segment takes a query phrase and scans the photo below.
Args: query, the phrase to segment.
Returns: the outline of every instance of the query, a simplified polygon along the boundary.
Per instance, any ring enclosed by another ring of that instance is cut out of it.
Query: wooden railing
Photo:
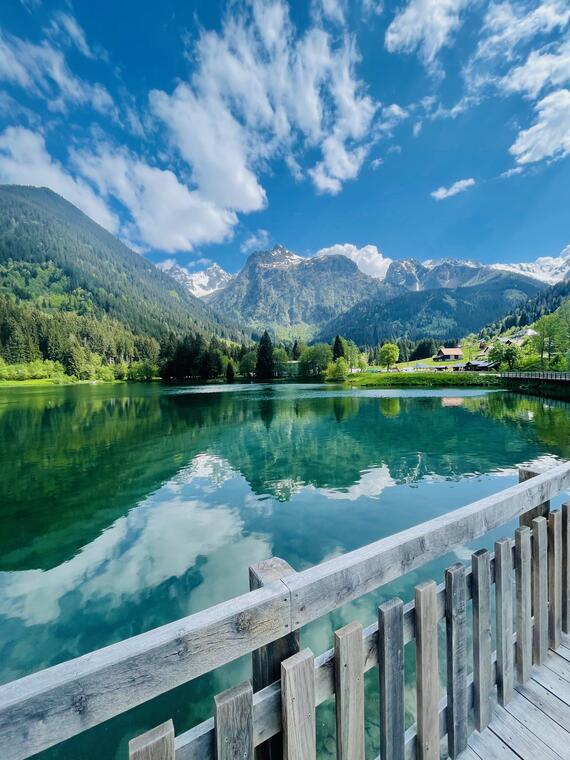
[[[363,630],[355,623],[336,632],[334,648],[315,658],[309,650],[299,651],[298,629],[335,609],[519,517],[533,526],[534,607],[540,614],[534,616],[535,655],[544,645],[544,561],[553,562],[550,578],[555,580],[556,604],[550,603],[551,630],[557,630],[558,609],[567,631],[569,622],[568,545],[570,531],[568,507],[548,517],[554,549],[543,552],[549,500],[570,487],[570,464],[561,464],[544,473],[523,472],[521,484],[297,574],[279,559],[251,570],[251,592],[196,614],[0,687],[0,745],[4,760],[23,760],[245,654],[254,653],[254,688],[245,683],[215,698],[215,717],[175,738],[171,722],[130,742],[130,756],[136,760],[252,757],[253,747],[268,748],[267,740],[281,733],[286,758],[314,758],[314,708],[336,693],[338,758],[358,758],[362,741],[363,673],[380,664],[382,757],[433,757],[441,736],[448,735],[451,746],[461,746],[466,729],[465,709],[473,702],[479,726],[487,720],[489,691],[496,678],[500,691],[508,693],[514,635],[506,612],[500,619],[502,635],[494,666],[490,650],[490,585],[500,573],[496,589],[506,606],[512,564],[510,543],[501,543],[494,557],[486,552],[475,553],[472,572],[456,567],[448,569],[443,587],[431,582],[417,587],[415,601],[406,605],[396,599],[380,608],[379,622]],[[528,530],[517,533],[517,603],[523,635],[515,637],[522,656],[516,659],[523,678],[528,657],[530,559]],[[415,639],[418,665],[418,726],[404,731],[402,646]],[[448,699],[440,702],[435,626],[446,617],[448,634]],[[478,653],[472,677],[468,677],[465,661],[465,597],[474,599],[474,646]]]
[[[570,372],[517,372],[514,371],[510,372],[503,372],[499,374],[504,378],[538,380],[547,380],[559,382],[570,382]]]

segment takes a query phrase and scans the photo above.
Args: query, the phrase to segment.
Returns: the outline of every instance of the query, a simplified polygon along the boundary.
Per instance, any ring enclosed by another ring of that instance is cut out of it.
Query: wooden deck
[[[543,665],[532,670],[530,680],[524,685],[516,685],[512,700],[503,707],[496,704],[488,727],[482,733],[475,732],[468,738],[468,747],[460,756],[461,760],[566,760],[570,757],[570,637],[563,635],[561,645],[556,651],[550,650]]]

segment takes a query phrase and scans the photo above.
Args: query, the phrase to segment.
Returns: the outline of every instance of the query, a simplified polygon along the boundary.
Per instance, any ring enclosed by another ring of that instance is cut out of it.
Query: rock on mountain
[[[538,257],[535,262],[512,264],[497,264],[491,265],[493,269],[520,273],[534,278],[551,285],[561,282],[570,277],[570,245],[564,248],[558,257]]]
[[[168,261],[158,265],[160,269],[168,274],[181,284],[193,295],[200,298],[206,298],[216,292],[226,287],[235,277],[227,272],[215,263],[206,269],[193,273],[189,272],[175,263]]]
[[[330,322],[321,331],[319,337],[323,340],[330,340],[338,333],[362,345],[372,345],[391,338],[406,337],[412,339],[432,337],[438,340],[455,339],[470,332],[477,331],[490,321],[497,319],[539,292],[543,286],[537,281],[516,273],[492,271],[484,273],[483,282],[456,288],[440,288],[404,293],[385,303],[374,297],[358,303],[354,307]]]
[[[222,290],[210,296],[209,303],[218,312],[254,326],[277,326],[289,328],[298,325],[318,326],[339,315],[360,301],[373,295],[382,301],[393,290],[379,281],[361,272],[355,263],[341,255],[326,255],[309,258],[302,258],[279,245],[268,251],[258,251],[251,254],[241,272]]]
[[[412,258],[391,261],[386,274],[385,282],[397,288],[413,291],[422,291],[440,288],[451,288],[466,287],[480,283],[492,275],[491,267],[473,261],[452,259],[432,260],[421,262]]]

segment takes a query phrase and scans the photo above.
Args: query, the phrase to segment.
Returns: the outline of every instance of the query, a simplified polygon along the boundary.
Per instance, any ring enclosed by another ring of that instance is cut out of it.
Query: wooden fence
[[[496,682],[500,700],[508,700],[513,687],[513,645],[517,641],[516,676],[524,683],[533,660],[539,663],[549,640],[568,630],[570,615],[570,510],[566,504],[560,512],[549,512],[549,500],[570,487],[570,464],[562,464],[542,473],[521,470],[521,483],[499,493],[299,573],[277,558],[252,569],[250,583],[253,591],[199,613],[0,687],[0,745],[4,760],[22,760],[250,652],[253,656],[253,686],[244,682],[214,699],[214,717],[176,738],[171,721],[129,743],[132,760],[177,760],[254,757],[275,758],[306,760],[315,757],[315,707],[336,694],[338,758],[363,758],[363,673],[379,665],[381,758],[439,758],[439,740],[447,735],[450,755],[455,758],[467,739],[467,711],[473,706],[477,727],[489,721],[491,692]],[[392,600],[380,607],[377,623],[363,630],[356,622],[336,632],[333,649],[315,658],[309,650],[298,651],[300,627],[426,563],[484,535],[518,517],[524,525],[516,532],[514,552],[509,538],[497,543],[494,556],[485,551],[475,552],[470,570],[457,565],[447,570],[441,587],[431,581],[417,586],[413,603]],[[417,657],[417,724],[404,731],[403,645],[415,640]],[[437,623],[445,618],[447,630],[447,698],[439,699]],[[469,675],[466,659],[466,603],[473,602],[473,672]],[[497,597],[497,653],[491,654],[491,595],[493,583]],[[516,579],[516,631],[509,612],[513,566]]]
[[[499,373],[501,377],[509,379],[535,380],[544,381],[553,381],[557,383],[570,383],[570,372],[519,372],[514,371],[510,372]]]

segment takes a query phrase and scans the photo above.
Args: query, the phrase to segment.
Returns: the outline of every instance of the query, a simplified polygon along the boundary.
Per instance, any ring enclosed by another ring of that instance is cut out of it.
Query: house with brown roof
[[[433,362],[440,361],[447,361],[462,360],[464,356],[462,349],[458,347],[448,348],[441,346],[438,351],[438,352],[433,358]]]

